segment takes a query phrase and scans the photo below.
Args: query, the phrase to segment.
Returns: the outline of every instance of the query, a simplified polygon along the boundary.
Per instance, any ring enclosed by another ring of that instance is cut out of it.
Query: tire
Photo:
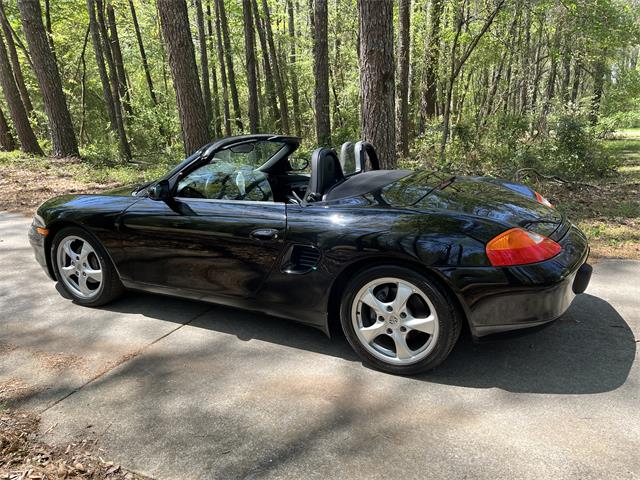
[[[121,295],[124,289],[116,271],[105,249],[95,237],[84,229],[77,227],[68,227],[59,231],[54,238],[50,254],[53,267],[59,284],[75,303],[90,307],[95,307],[107,304]]]
[[[405,267],[379,266],[360,272],[350,281],[345,289],[341,303],[340,318],[343,331],[352,348],[365,363],[379,370],[393,374],[410,375],[424,372],[434,368],[447,358],[460,334],[462,322],[458,311],[450,297],[433,282],[416,272]]]

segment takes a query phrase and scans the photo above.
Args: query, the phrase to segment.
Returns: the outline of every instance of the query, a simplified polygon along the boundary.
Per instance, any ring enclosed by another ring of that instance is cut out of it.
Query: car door
[[[119,265],[121,277],[132,282],[166,287],[172,290],[191,291],[210,297],[249,297],[256,292],[274,265],[282,251],[286,224],[285,203],[274,202],[267,176],[255,169],[253,164],[241,155],[217,155],[212,161],[188,174],[178,182],[174,197],[163,201],[145,198],[135,204],[124,213],[121,219],[121,227],[125,256]]]

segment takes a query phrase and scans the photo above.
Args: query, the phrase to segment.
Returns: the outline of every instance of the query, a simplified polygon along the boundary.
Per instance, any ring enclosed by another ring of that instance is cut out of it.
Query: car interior
[[[314,202],[329,201],[365,193],[390,183],[409,174],[404,170],[385,171],[380,169],[378,157],[374,147],[368,142],[345,142],[340,149],[340,156],[331,148],[318,148],[313,152],[310,162],[294,155],[298,144],[274,140],[249,140],[217,151],[209,161],[181,178],[176,189],[176,196],[187,198],[240,200],[282,202],[290,204],[303,205]]]

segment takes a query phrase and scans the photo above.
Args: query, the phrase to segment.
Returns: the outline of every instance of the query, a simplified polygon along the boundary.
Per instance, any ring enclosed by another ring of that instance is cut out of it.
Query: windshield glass
[[[257,142],[244,143],[226,148],[216,152],[214,158],[223,162],[241,167],[250,167],[256,169],[262,166],[286,145],[284,142],[268,141],[255,141]]]

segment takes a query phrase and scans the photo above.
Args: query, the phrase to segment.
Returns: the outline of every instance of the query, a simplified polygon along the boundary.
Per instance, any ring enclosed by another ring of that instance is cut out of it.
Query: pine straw
[[[121,466],[105,460],[97,452],[94,441],[84,440],[61,447],[53,447],[43,442],[38,429],[40,420],[38,416],[33,413],[15,410],[0,410],[0,480],[36,479],[40,480],[55,479],[94,479],[133,480],[147,478],[125,470]]]

